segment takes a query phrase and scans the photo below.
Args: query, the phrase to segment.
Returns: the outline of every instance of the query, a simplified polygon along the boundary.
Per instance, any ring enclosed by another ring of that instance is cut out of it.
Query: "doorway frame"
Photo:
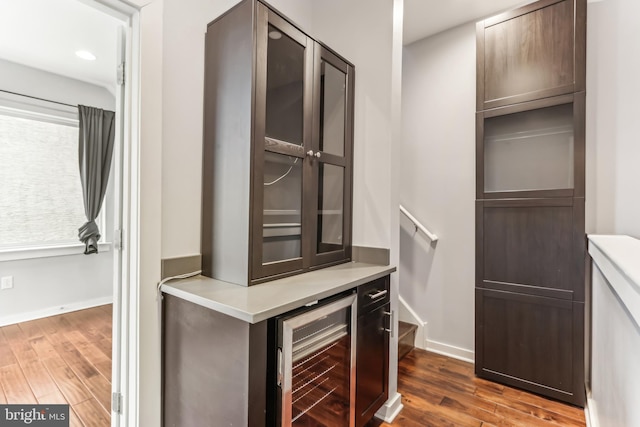
[[[141,40],[140,9],[124,0],[77,0],[99,11],[116,18],[122,22],[124,31],[118,40],[118,54],[125,63],[124,84],[118,84],[116,92],[116,113],[120,123],[115,129],[120,140],[115,149],[116,166],[114,183],[116,189],[114,230],[114,268],[120,273],[114,275],[113,296],[112,379],[111,427],[137,425],[139,397],[139,342],[140,236],[140,98]]]

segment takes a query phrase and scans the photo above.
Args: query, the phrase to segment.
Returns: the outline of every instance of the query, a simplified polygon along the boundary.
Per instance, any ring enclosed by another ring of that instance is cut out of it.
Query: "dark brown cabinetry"
[[[225,425],[257,427],[296,426],[364,426],[387,400],[389,348],[389,275],[362,284],[357,289],[357,302],[354,288],[277,316],[251,323],[164,292],[162,300],[162,419],[164,426],[212,426]],[[357,362],[353,370],[353,353]],[[353,395],[355,379],[355,406]]]
[[[585,171],[584,131],[585,99],[584,87],[585,15],[586,2],[582,0],[543,0],[481,22],[477,24],[478,71],[476,129],[477,150],[476,211],[476,375],[529,390],[578,405],[584,405],[584,321],[586,240],[584,223]]]
[[[585,87],[585,48],[586,4],[580,0],[542,0],[482,21],[477,26],[477,57],[478,61],[477,84],[477,110],[481,110],[564,94],[583,91]]]
[[[389,275],[359,287],[358,292],[357,346],[356,379],[356,427],[362,427],[369,421],[388,398],[389,335],[388,331],[391,326],[389,288]]]
[[[204,122],[202,239],[203,271],[207,276],[242,285],[249,285],[350,260],[351,252],[352,133],[354,68],[351,64],[307,35],[277,12],[257,0],[245,0],[208,26],[206,37]]]

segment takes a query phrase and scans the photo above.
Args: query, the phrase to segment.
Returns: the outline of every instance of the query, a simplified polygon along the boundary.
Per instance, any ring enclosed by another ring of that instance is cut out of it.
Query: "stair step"
[[[400,360],[408,354],[414,347],[415,337],[417,328],[417,325],[402,321],[399,321],[398,348],[398,360]]]

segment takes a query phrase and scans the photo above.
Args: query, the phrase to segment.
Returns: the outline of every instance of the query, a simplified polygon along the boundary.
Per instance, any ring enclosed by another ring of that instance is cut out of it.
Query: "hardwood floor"
[[[110,426],[111,364],[111,305],[103,306],[0,328],[0,403],[70,403],[71,426],[86,427]],[[414,348],[399,364],[398,390],[403,396],[404,409],[392,424],[374,422],[370,424],[382,427],[399,426],[416,427],[437,426],[475,427],[502,426],[550,427],[555,426],[585,426],[584,411],[578,408],[475,377],[472,364],[463,362]]]
[[[0,403],[70,404],[70,426],[87,427],[110,426],[111,377],[112,304],[89,309],[7,326],[0,328]]]
[[[398,390],[403,396],[404,409],[392,424],[376,422],[371,424],[378,426],[406,426],[410,427],[441,426],[471,427],[488,426],[523,426],[530,427],[585,426],[585,417],[582,409],[548,399],[520,390],[481,379],[475,377],[472,364],[421,350],[415,349],[399,362]]]

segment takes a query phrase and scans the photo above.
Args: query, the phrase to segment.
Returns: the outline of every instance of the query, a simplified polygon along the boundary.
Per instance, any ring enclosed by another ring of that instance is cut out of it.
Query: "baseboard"
[[[463,361],[471,363],[474,363],[475,357],[474,351],[435,341],[430,340],[426,340],[426,349],[429,351]]]
[[[418,326],[415,336],[414,347],[422,349],[426,349],[427,326],[427,322],[423,321],[401,296],[399,296],[399,320],[414,324]]]
[[[375,417],[387,423],[391,423],[401,411],[403,408],[402,399],[401,401],[402,396],[398,393],[395,393],[395,395],[389,398],[381,408],[376,412]]]
[[[594,400],[590,398],[588,398],[584,409],[586,422],[586,427],[599,427],[599,424],[597,415],[596,404]]]
[[[7,316],[0,317],[0,326],[4,326],[38,319],[42,318],[90,308],[102,305],[113,303],[113,296],[108,296],[69,304],[62,306],[56,306],[34,311]]]

